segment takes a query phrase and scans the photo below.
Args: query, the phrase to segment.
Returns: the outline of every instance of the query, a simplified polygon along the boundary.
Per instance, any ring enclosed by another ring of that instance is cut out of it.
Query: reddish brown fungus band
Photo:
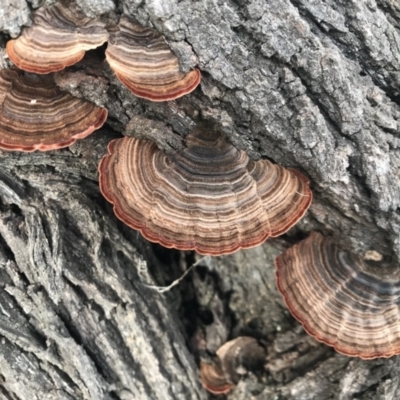
[[[0,148],[6,150],[14,150],[30,152],[36,150],[46,151],[70,146],[78,139],[84,138],[103,125],[107,118],[107,109],[98,107],[93,104],[74,97],[67,93],[61,91],[56,85],[52,75],[38,76],[9,69],[0,71]]]
[[[32,73],[43,74],[59,71],[80,61],[88,50],[96,48],[109,41],[106,53],[106,59],[120,81],[137,96],[156,102],[173,100],[189,93],[197,87],[201,79],[201,72],[197,69],[184,73],[180,71],[179,60],[171,50],[165,40],[157,31],[141,26],[130,17],[122,16],[116,30],[109,36],[104,23],[99,20],[88,18],[79,8],[76,4],[68,4],[58,3],[52,6],[41,8],[33,13],[33,26],[24,28],[19,38],[8,42],[6,48],[9,57],[18,68]]]
[[[381,357],[389,357],[400,353],[400,326],[398,322],[400,299],[400,288],[398,272],[394,272],[392,276],[381,276],[371,271],[362,259],[338,247],[331,238],[326,238],[317,233],[312,233],[308,238],[290,248],[276,259],[276,274],[278,287],[292,315],[301,322],[306,331],[320,341],[335,348],[339,352],[347,355],[370,359]]]
[[[67,4],[58,3],[48,7],[42,7],[33,13],[33,22],[32,26],[24,28],[19,38],[9,41],[6,47],[8,56],[18,68],[32,73],[45,74],[61,70],[76,63],[82,59],[86,51],[100,46],[107,41],[109,36],[104,24],[100,20],[87,18],[75,3]]]
[[[239,369],[245,372],[249,369],[253,371],[262,369],[265,362],[266,352],[264,348],[259,344],[257,340],[251,337],[244,336],[240,336],[225,343],[216,351],[216,357],[211,364],[203,361],[200,364],[200,376],[203,386],[210,392],[214,394],[226,394],[238,383],[242,375],[238,374]]]
[[[99,167],[101,192],[113,204],[116,215],[129,226],[140,231],[145,238],[169,248],[184,250],[194,250],[202,254],[217,255],[232,253],[240,249],[257,246],[267,239],[284,233],[302,217],[310,205],[312,198],[308,180],[297,171],[289,170],[265,160],[254,162],[244,152],[237,149],[218,132],[200,127],[187,136],[185,150],[169,156],[160,151],[154,143],[127,137],[113,141],[109,146],[109,154],[102,159]]]
[[[158,32],[140,25],[129,17],[123,16],[120,21],[118,31],[112,34],[106,52],[106,59],[120,81],[138,97],[144,98],[155,102],[173,100],[191,92],[199,85],[201,78],[201,72],[197,69],[184,73],[180,71],[179,60],[171,50],[165,40]]]

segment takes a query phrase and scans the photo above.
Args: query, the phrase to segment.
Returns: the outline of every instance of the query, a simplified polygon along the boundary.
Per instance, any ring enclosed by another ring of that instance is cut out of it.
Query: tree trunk
[[[104,60],[104,48],[89,53],[81,63],[56,75],[60,87],[109,109],[108,126],[66,149],[44,153],[0,152],[0,399],[205,399],[210,397],[199,383],[196,350],[200,340],[211,353],[227,340],[242,334],[258,337],[268,350],[264,373],[257,375],[249,373],[227,397],[231,399],[400,399],[399,357],[369,361],[343,356],[310,338],[289,315],[275,287],[273,259],[295,240],[313,229],[335,237],[340,244],[359,254],[373,249],[397,264],[400,256],[400,3],[388,0],[276,0],[222,1],[134,0],[81,0],[77,2],[88,15],[100,16],[111,25],[124,12],[163,34],[179,57],[183,71],[198,64],[203,76],[201,86],[192,94],[168,103],[153,103],[137,98],[119,83]],[[217,122],[233,143],[256,159],[262,157],[299,170],[310,178],[314,198],[312,206],[302,221],[284,237],[255,248],[223,257],[202,259],[199,266],[174,289],[163,294],[148,285],[171,283],[199,257],[191,253],[181,253],[152,245],[118,221],[98,190],[97,165],[109,141],[122,133],[145,137],[148,132],[130,128],[129,121],[138,117],[166,123],[166,137],[154,138],[162,149],[176,148],[201,118]],[[24,0],[0,2],[0,67],[9,66],[4,50],[8,35],[17,36],[22,25],[29,24],[30,10]],[[35,1],[28,5],[38,7],[41,3]]]

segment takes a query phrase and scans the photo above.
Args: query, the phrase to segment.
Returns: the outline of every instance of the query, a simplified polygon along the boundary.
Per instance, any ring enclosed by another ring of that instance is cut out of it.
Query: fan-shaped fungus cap
[[[225,394],[229,392],[235,385],[231,382],[227,381],[225,375],[220,366],[219,360],[216,360],[215,364],[203,361],[200,362],[200,377],[202,384],[206,390],[214,394]]]
[[[307,239],[288,249],[276,259],[277,273],[277,284],[292,315],[301,322],[306,331],[320,341],[335,348],[338,352],[351,356],[358,356],[365,359],[381,357],[389,357],[400,353],[400,331],[399,316],[400,294],[399,273],[394,276],[384,276],[385,272],[381,269],[377,274],[361,259],[339,248],[331,238],[326,238],[317,233],[312,233]]]
[[[227,393],[231,390],[233,386],[239,382],[241,376],[249,370],[261,369],[265,360],[265,349],[258,344],[257,340],[251,337],[242,336],[226,343],[217,350],[217,358],[214,363],[209,363],[202,361],[200,364],[200,375],[203,386],[212,393],[217,394],[222,394]]]
[[[171,50],[163,37],[156,31],[139,25],[131,19],[123,16],[119,24],[119,31],[110,35],[110,39],[106,53],[106,59],[120,81],[125,85],[137,96],[153,101],[164,101],[176,99],[194,90],[200,82],[201,76],[200,71],[196,69],[186,73],[180,71],[178,59]]]
[[[20,37],[7,43],[6,49],[9,57],[18,68],[32,73],[45,74],[61,70],[80,61],[83,57],[86,51],[100,46],[108,40],[108,34],[103,23],[86,17],[74,3],[66,4],[58,3],[47,8],[39,8],[33,15],[33,26],[24,28]]]
[[[186,148],[169,156],[158,149],[154,143],[127,137],[112,141],[108,146],[109,155],[104,156],[99,167],[101,192],[114,206],[114,210],[118,218],[134,229],[140,230],[144,237],[153,242],[157,242],[166,247],[184,250],[195,250],[201,254],[218,255],[232,253],[239,249],[257,246],[269,237],[278,236],[285,232],[303,216],[310,204],[312,197],[307,179],[297,171],[285,169],[266,160],[251,161],[245,152],[237,149],[218,132],[202,127],[194,130],[186,139]]]
[[[18,150],[22,151],[47,150],[57,149],[71,145],[77,140],[85,137],[102,126],[107,117],[107,110],[94,105],[81,99],[75,98],[69,94],[61,91],[55,84],[52,75],[40,76],[22,73],[12,70],[0,70],[0,148],[7,150]]]

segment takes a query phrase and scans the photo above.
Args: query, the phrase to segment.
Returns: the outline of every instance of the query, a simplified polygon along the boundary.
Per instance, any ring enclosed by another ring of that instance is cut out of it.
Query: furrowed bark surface
[[[274,284],[274,257],[300,236],[314,229],[333,236],[344,246],[362,255],[370,249],[381,253],[385,262],[400,263],[400,6],[393,0],[328,1],[308,0],[201,1],[153,0],[136,1],[82,0],[78,3],[88,15],[104,18],[111,26],[123,11],[163,34],[179,57],[183,71],[198,65],[204,77],[196,92],[170,103],[152,103],[135,97],[117,81],[104,60],[103,49],[89,53],[81,63],[56,75],[59,87],[110,109],[107,127],[67,149],[42,154],[0,153],[0,395],[6,399],[203,399],[211,397],[200,386],[195,356],[195,342],[204,342],[211,353],[229,339],[244,333],[261,339],[268,351],[264,372],[260,375],[248,374],[227,398],[232,399],[400,399],[399,358],[365,361],[342,356],[307,336],[286,310]],[[310,179],[315,201],[302,221],[282,239],[271,241],[257,248],[218,258],[207,258],[174,290],[163,295],[145,285],[170,283],[197,259],[194,255],[164,250],[146,243],[137,234],[117,221],[98,189],[96,167],[110,140],[122,133],[152,139],[165,151],[181,147],[185,136],[202,118],[218,123],[235,145],[247,151],[252,158],[266,157],[285,166],[297,168]],[[0,66],[9,66],[3,49],[10,36],[16,37],[21,26],[29,23],[30,8],[43,3],[17,0],[0,4]],[[162,124],[166,124],[165,137],[154,136],[154,128]]]

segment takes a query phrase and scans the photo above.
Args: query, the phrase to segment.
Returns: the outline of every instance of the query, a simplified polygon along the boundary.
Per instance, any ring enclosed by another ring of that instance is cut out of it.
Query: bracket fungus
[[[41,8],[34,12],[32,26],[24,28],[19,38],[8,42],[6,48],[9,57],[18,68],[32,73],[45,74],[61,70],[80,61],[84,56],[86,51],[100,46],[108,40],[108,33],[102,22],[86,17],[80,9],[71,1]]]
[[[106,59],[119,80],[137,96],[153,101],[166,101],[178,98],[193,91],[199,84],[201,77],[200,71],[196,69],[183,74],[180,70],[178,59],[171,50],[163,37],[156,31],[139,25],[130,18],[123,16],[119,24],[119,31],[111,34],[106,54]]]
[[[66,147],[72,144],[78,139],[84,138],[103,125],[107,117],[107,110],[81,99],[75,98],[69,94],[61,91],[55,84],[52,75],[40,76],[8,69],[0,71],[0,148],[6,150],[17,150],[30,152],[36,150],[51,150]]]
[[[229,392],[239,381],[242,375],[246,374],[250,370],[261,370],[265,361],[266,353],[264,348],[260,346],[256,339],[250,337],[242,336],[227,342],[217,350],[215,359],[212,363],[203,361],[200,362],[200,376],[202,384],[208,391],[214,394],[224,394]]]
[[[213,363],[202,361],[200,363],[200,376],[201,382],[204,388],[208,391],[216,395],[221,394],[226,394],[234,387],[233,383],[228,381],[221,367],[219,359],[216,359]]]
[[[237,149],[226,140],[225,136],[201,125],[186,137],[186,148],[171,155],[165,155],[153,142],[126,137],[112,141],[108,148],[109,155],[104,156],[99,166],[101,191],[107,200],[114,204],[114,210],[118,218],[134,229],[140,230],[144,237],[153,242],[157,242],[166,247],[184,250],[196,250],[199,254],[218,255],[231,253],[243,248],[249,248],[261,244],[268,238],[283,234],[302,217],[310,205],[312,198],[308,180],[300,173],[272,163],[266,160],[251,161],[245,152]]]
[[[339,352],[349,356],[356,356],[366,359],[389,357],[400,353],[400,326],[399,322],[400,290],[399,271],[372,268],[362,259],[339,248],[331,238],[326,238],[318,233],[312,233],[308,238],[291,247],[276,259],[277,285],[291,313],[303,326],[306,331],[320,341],[335,348]]]

